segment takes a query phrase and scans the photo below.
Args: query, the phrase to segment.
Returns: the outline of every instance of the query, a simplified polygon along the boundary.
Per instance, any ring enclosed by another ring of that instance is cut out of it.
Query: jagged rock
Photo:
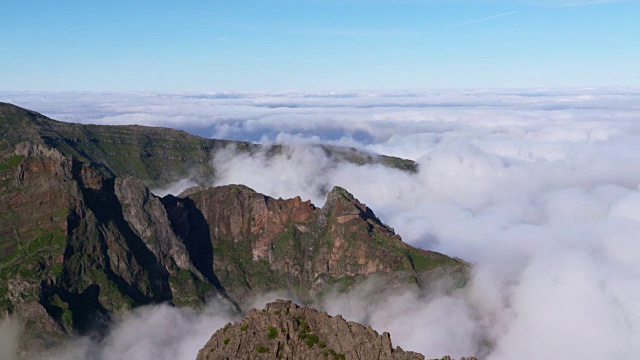
[[[370,327],[347,321],[340,315],[333,317],[311,308],[300,307],[289,301],[279,300],[269,304],[261,311],[252,309],[244,319],[238,323],[230,324],[215,332],[209,341],[198,353],[197,360],[240,359],[331,359],[423,360],[424,355],[392,347],[390,335],[386,332],[381,335]]]
[[[334,286],[348,288],[374,274],[380,277],[391,287],[408,286],[427,286],[434,279],[445,275],[460,279],[464,278],[466,264],[438,253],[416,249],[404,243],[394,231],[379,220],[373,212],[344,189],[335,186],[329,193],[324,208],[317,208],[308,201],[302,201],[299,197],[285,200],[271,198],[242,185],[230,185],[200,190],[188,190],[177,198],[165,202],[172,217],[191,218],[189,228],[198,235],[186,234],[187,243],[196,243],[195,237],[208,239],[213,249],[202,249],[200,256],[213,256],[206,259],[194,259],[194,263],[212,264],[213,271],[228,294],[238,301],[252,295],[275,290],[287,290],[302,298],[314,296]],[[173,223],[185,222],[177,219]]]
[[[184,244],[174,232],[172,228],[165,208],[158,197],[153,195],[139,179],[129,177],[115,179],[115,194],[123,208],[123,216],[149,248],[164,266],[168,269],[177,267],[191,271],[204,281],[204,278],[192,264]]]

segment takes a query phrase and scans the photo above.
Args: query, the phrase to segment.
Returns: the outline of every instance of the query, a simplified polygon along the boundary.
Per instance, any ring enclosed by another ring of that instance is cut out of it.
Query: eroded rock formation
[[[403,350],[399,347],[393,348],[389,333],[379,334],[370,327],[347,321],[341,316],[331,316],[311,308],[300,307],[291,302],[280,300],[269,304],[261,311],[254,309],[240,322],[227,325],[216,332],[198,354],[197,360],[246,359],[288,359],[292,360],[309,359],[337,359],[424,360],[424,355]]]

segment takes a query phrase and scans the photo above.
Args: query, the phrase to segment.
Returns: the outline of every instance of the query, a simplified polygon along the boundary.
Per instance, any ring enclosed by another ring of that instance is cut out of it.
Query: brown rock
[[[303,298],[315,295],[333,286],[348,287],[362,281],[370,275],[375,274],[383,278],[392,287],[409,285],[424,287],[434,278],[450,275],[464,277],[466,264],[438,253],[416,249],[404,243],[394,230],[381,222],[369,208],[360,202],[344,189],[336,187],[329,192],[325,206],[321,209],[298,197],[285,200],[271,198],[242,185],[230,185],[204,189],[190,189],[179,196],[173,206],[168,206],[168,212],[178,219],[178,204],[187,212],[190,220],[201,218],[202,225],[192,222],[191,229],[199,229],[199,238],[206,236],[212,244],[214,255],[212,261],[213,271],[228,294],[238,301],[250,295],[275,290],[288,290]]]
[[[348,322],[339,315],[334,317],[310,308],[300,307],[289,301],[279,300],[269,304],[261,311],[254,309],[240,322],[227,325],[216,332],[198,354],[197,360],[241,359],[357,359],[398,360],[402,359],[421,360],[425,358],[422,354],[392,348],[390,335],[386,332],[381,335],[371,328],[352,322]]]

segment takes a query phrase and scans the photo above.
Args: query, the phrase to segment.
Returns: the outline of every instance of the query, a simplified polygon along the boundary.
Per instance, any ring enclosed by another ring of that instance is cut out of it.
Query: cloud
[[[24,326],[16,319],[12,317],[5,317],[4,319],[0,319],[0,358],[8,360],[15,360],[18,348],[18,343],[19,337],[23,330]]]
[[[143,360],[148,359],[171,360],[192,360],[196,358],[198,352],[204,345],[215,331],[229,322],[238,320],[238,315],[232,315],[217,303],[210,303],[207,308],[200,310],[194,310],[186,308],[177,308],[166,305],[159,305],[147,306],[135,309],[116,322],[107,337],[100,341],[86,337],[79,338],[69,341],[58,348],[49,351],[45,354],[39,354],[44,358],[54,360],[73,360],[90,359],[105,360],[130,359]]]
[[[443,30],[472,24],[487,21],[506,16],[512,15],[518,13],[518,11],[510,11],[512,12],[507,12],[493,15],[485,17],[467,21],[458,23],[443,27],[442,27],[437,30]]]
[[[636,0],[587,0],[583,1],[573,1],[569,2],[565,1],[557,1],[546,3],[544,4],[547,5],[562,7],[572,7],[591,6],[602,5],[615,4],[630,3],[634,3]]]
[[[348,294],[336,295],[317,305],[350,319],[372,324],[378,331],[390,331],[395,344],[436,358],[448,353],[457,357],[473,355],[492,360],[510,359],[634,357],[640,350],[640,217],[640,88],[606,88],[602,89],[552,89],[428,91],[229,93],[193,94],[82,94],[0,93],[0,97],[62,119],[96,123],[135,122],[176,127],[208,136],[219,134],[228,138],[289,144],[277,157],[239,155],[231,147],[214,158],[218,176],[214,184],[243,183],[270,196],[287,198],[299,195],[321,206],[327,190],[336,184],[347,188],[411,244],[462,258],[475,264],[472,279],[466,289],[426,297],[412,292],[373,295],[365,286]],[[376,165],[357,166],[332,160],[308,144],[321,142],[348,145],[375,152],[411,158],[419,162],[419,173],[413,175]]]

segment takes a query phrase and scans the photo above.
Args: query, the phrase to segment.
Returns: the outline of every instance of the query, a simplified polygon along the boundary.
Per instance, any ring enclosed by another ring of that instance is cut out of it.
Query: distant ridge
[[[250,153],[266,150],[268,154],[276,155],[282,151],[281,144],[267,147],[247,142],[203,138],[180,130],[166,128],[131,125],[89,125],[56,121],[35,112],[10,104],[0,102],[0,157],[12,152],[16,145],[23,142],[40,143],[56,149],[64,156],[72,156],[78,160],[91,165],[107,178],[127,176],[133,176],[140,179],[151,188],[160,187],[189,175],[194,176],[197,183],[204,185],[213,183],[215,171],[211,162],[217,152],[230,146],[235,146],[238,151]],[[316,145],[325,151],[327,155],[336,159],[360,165],[365,164],[379,164],[415,173],[417,167],[414,161],[387,156],[371,154],[351,148],[334,146]]]

